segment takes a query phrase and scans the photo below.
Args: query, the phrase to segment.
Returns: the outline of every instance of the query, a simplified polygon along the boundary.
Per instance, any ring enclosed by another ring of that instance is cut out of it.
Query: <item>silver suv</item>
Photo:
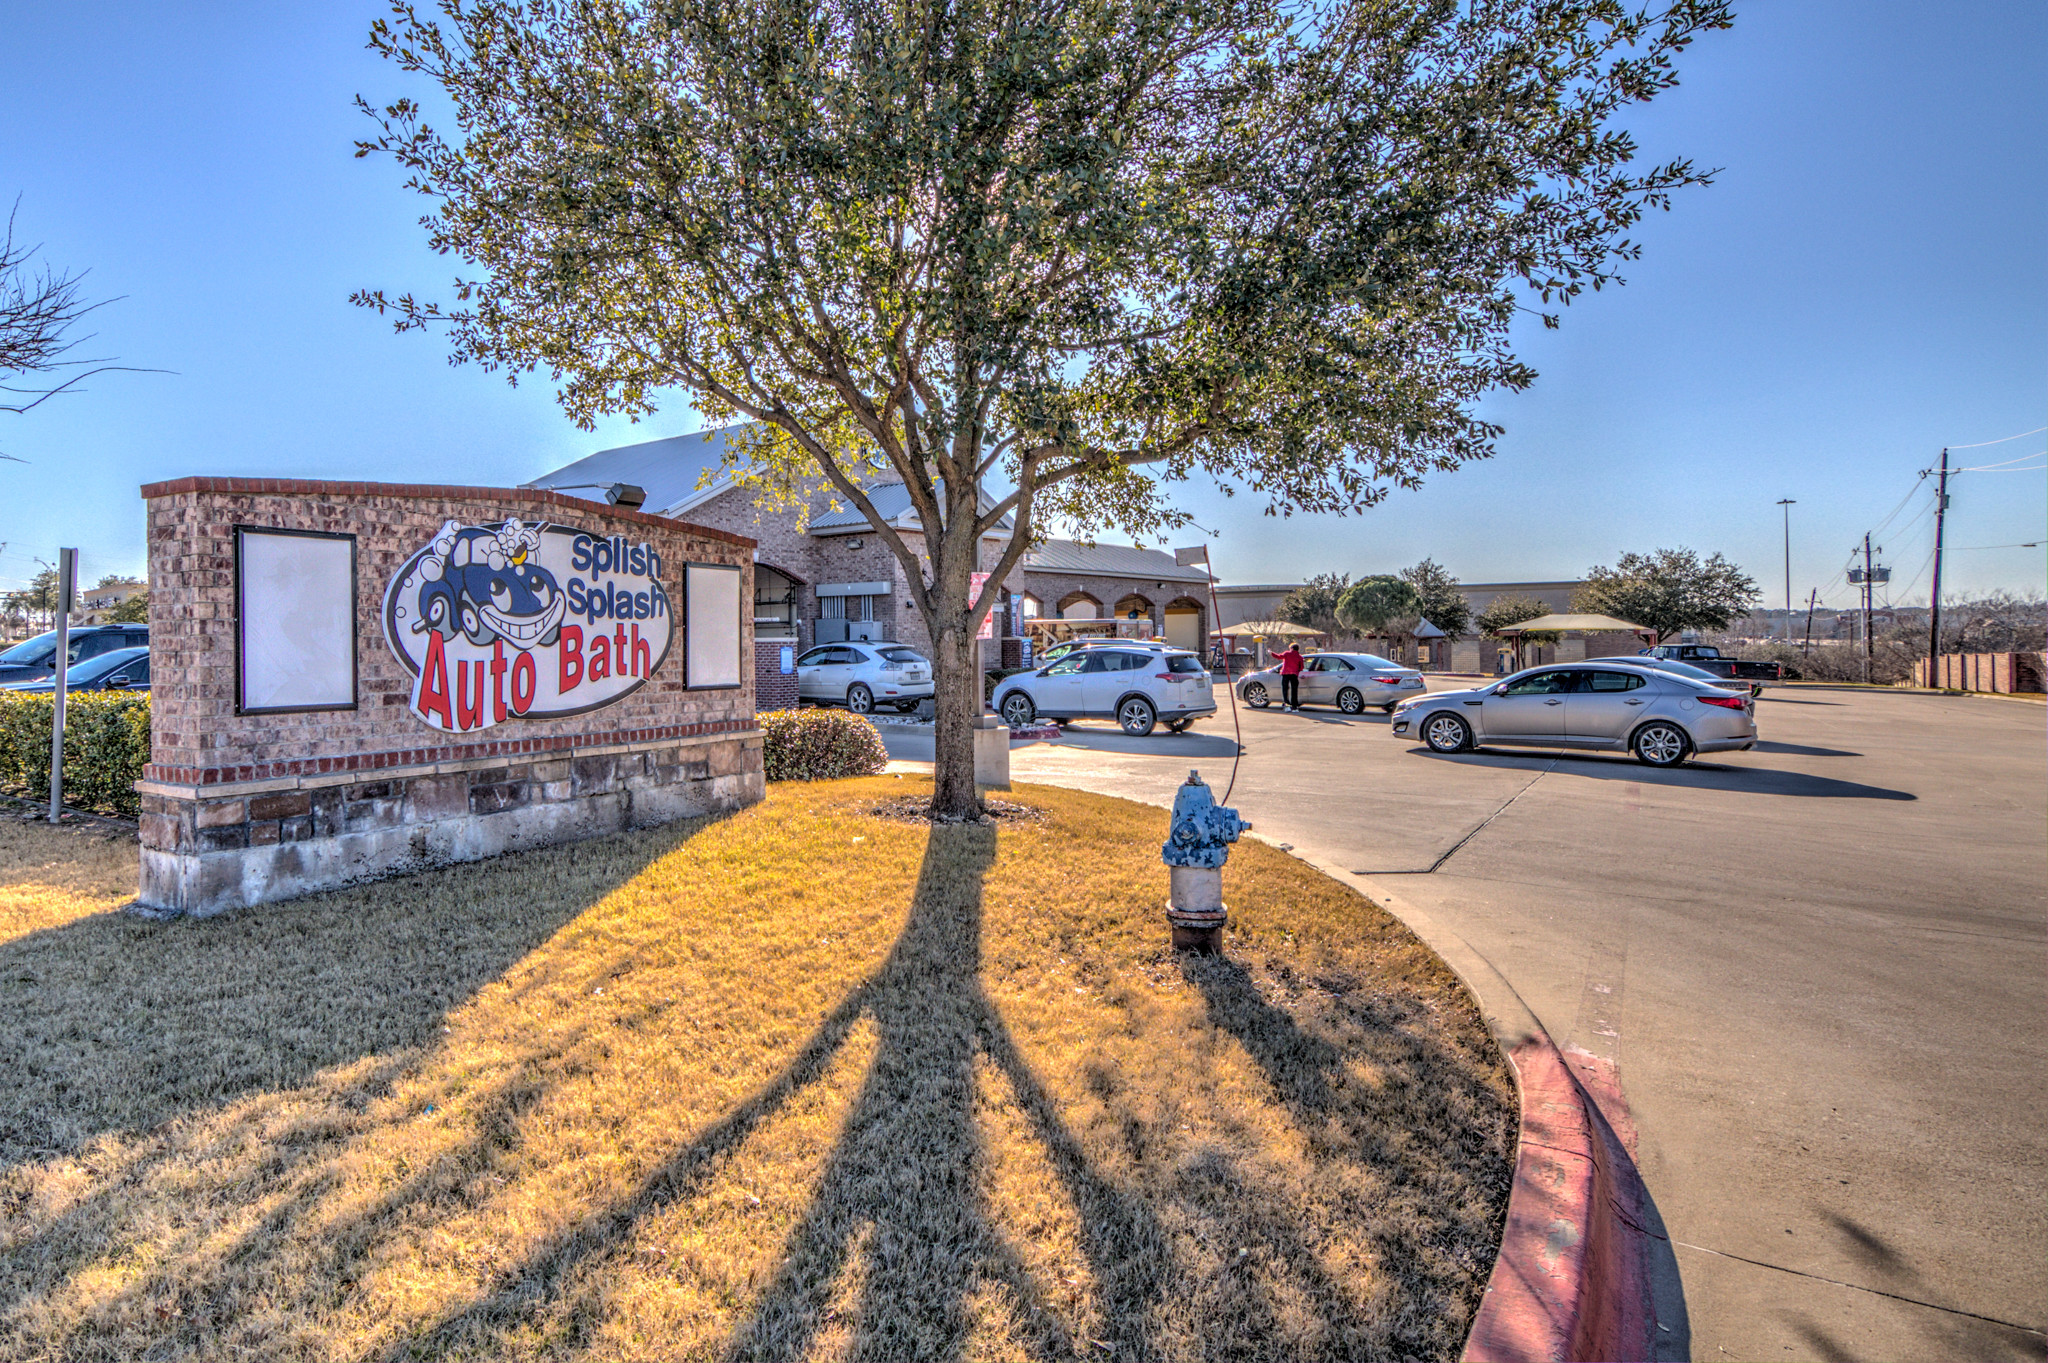
[[[934,694],[933,670],[928,660],[914,650],[897,643],[881,641],[851,641],[821,645],[804,653],[797,661],[798,700],[824,704],[842,704],[855,713],[868,714],[882,704],[906,712]]]
[[[1023,727],[1039,719],[1114,718],[1124,731],[1138,737],[1150,734],[1161,721],[1176,734],[1217,709],[1207,670],[1192,652],[1141,644],[1124,647],[1093,647],[1075,650],[1036,671],[1010,676],[998,684],[994,698],[995,709],[1012,728]]]

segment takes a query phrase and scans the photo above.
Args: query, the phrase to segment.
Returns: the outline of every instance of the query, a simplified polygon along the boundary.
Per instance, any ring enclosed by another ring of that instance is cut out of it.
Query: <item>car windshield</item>
[[[29,666],[47,665],[54,655],[56,635],[53,630],[20,643],[0,654],[0,665]]]
[[[1189,654],[1171,655],[1167,658],[1169,672],[1179,674],[1191,674],[1204,672],[1205,668],[1197,658]]]
[[[1402,670],[1401,664],[1377,655],[1365,654],[1352,655],[1357,663],[1366,668],[1385,670]]]
[[[880,649],[880,656],[886,661],[902,663],[920,663],[926,661],[923,656],[908,648],[902,647]]]
[[[97,682],[118,668],[147,655],[147,650],[140,648],[127,648],[112,651],[81,662],[71,664],[66,671],[66,678],[70,683]]]

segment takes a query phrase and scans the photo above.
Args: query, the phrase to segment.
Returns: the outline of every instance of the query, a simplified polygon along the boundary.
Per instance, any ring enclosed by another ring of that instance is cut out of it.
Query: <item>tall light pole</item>
[[[1785,566],[1785,639],[1789,645],[1791,614],[1791,580],[1789,556],[1789,507],[1797,502],[1793,499],[1781,499],[1778,503],[1784,510]]]

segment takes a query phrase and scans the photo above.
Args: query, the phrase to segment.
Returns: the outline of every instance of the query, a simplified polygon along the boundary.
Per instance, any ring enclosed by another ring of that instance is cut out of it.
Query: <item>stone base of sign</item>
[[[164,912],[203,916],[387,876],[741,808],[765,796],[761,742],[757,731],[579,749],[529,760],[491,758],[203,787],[137,783],[143,798],[140,905]]]

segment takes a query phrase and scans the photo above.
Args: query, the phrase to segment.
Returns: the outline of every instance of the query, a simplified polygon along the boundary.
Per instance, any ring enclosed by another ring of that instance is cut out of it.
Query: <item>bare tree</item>
[[[112,363],[107,357],[73,358],[71,353],[92,336],[71,336],[72,329],[85,316],[113,299],[88,303],[82,289],[83,273],[67,273],[37,260],[41,246],[19,244],[14,233],[18,198],[0,240],[0,412],[23,414],[62,392],[70,391],[97,374],[116,371],[147,372]],[[21,462],[16,456],[0,453],[0,458]]]

